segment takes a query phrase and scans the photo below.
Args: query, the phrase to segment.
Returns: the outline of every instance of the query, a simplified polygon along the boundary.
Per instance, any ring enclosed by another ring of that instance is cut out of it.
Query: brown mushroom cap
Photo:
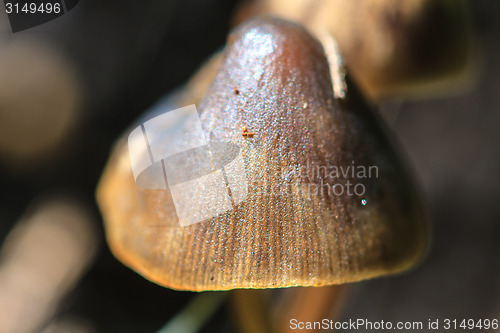
[[[248,196],[230,211],[200,223],[180,227],[169,191],[142,189],[134,183],[125,139],[119,142],[99,184],[98,201],[104,216],[108,242],[114,254],[127,265],[157,284],[179,290],[225,290],[239,288],[272,288],[296,286],[317,286],[350,282],[404,271],[420,260],[427,246],[427,233],[424,213],[411,181],[388,139],[380,122],[356,91],[351,82],[347,81],[347,94],[342,100],[334,97],[328,61],[321,44],[302,28],[282,20],[266,18],[247,21],[232,33],[219,71],[198,107],[203,128],[210,138],[240,145],[245,165],[246,178],[239,181],[248,183]],[[364,185],[364,195],[338,195],[326,189],[340,184],[346,188],[347,182]],[[331,175],[333,169],[341,169],[376,166],[370,178],[359,174]],[[251,138],[241,137],[244,126],[256,134]],[[195,203],[197,198],[186,198]],[[233,93],[236,86],[240,94]]]
[[[244,2],[236,16],[237,22],[262,12],[288,19],[302,24],[314,31],[328,30],[337,41],[348,68],[364,92],[370,97],[378,100],[393,96],[409,96],[414,97],[441,94],[458,89],[473,78],[475,52],[467,1],[457,0],[413,0],[409,1],[391,0],[364,1],[358,0],[313,1],[307,0],[256,0]]]

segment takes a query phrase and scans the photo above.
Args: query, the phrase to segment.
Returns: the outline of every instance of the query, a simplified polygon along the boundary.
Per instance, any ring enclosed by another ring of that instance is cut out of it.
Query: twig
[[[195,296],[193,300],[181,311],[156,333],[194,333],[199,331],[199,330],[217,310],[225,298],[228,293],[222,292],[204,292]]]

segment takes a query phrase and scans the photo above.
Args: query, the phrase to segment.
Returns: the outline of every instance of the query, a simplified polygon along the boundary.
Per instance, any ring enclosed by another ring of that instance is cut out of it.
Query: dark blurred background
[[[81,270],[83,276],[68,278],[68,272],[61,271],[61,281],[72,280],[58,301],[51,303],[52,313],[42,316],[46,332],[155,332],[192,298],[192,293],[172,291],[149,282],[116,260],[111,254],[105,242],[102,223],[94,198],[96,186],[113,144],[130,123],[162,97],[185,83],[206,58],[223,47],[236,9],[236,2],[226,0],[144,1],[81,0],[70,12],[48,23],[14,34],[10,31],[5,13],[0,13],[0,244],[12,238],[12,230],[22,239],[23,231],[44,217],[36,214],[58,198],[71,201],[70,209],[85,211],[82,226],[77,221],[75,229],[89,235],[73,257],[83,262],[74,269]],[[385,321],[441,319],[500,319],[500,105],[500,2],[491,0],[469,1],[476,52],[475,73],[466,87],[443,95],[417,99],[401,97],[377,102],[382,109],[396,110],[390,124],[414,167],[425,196],[434,232],[433,243],[426,261],[414,271],[402,275],[353,284],[342,317]],[[44,146],[35,129],[20,130],[14,125],[48,120],[66,119],[49,131],[53,136]],[[223,305],[202,332],[234,331],[229,307]],[[5,248],[0,270],[0,309],[10,309],[9,297],[1,292],[6,285],[14,285],[7,270],[10,254]],[[49,118],[44,114],[22,112],[33,109],[23,104],[30,99],[52,111]],[[42,88],[55,96],[69,96],[62,101],[30,96]],[[42,145],[41,152],[33,152],[22,144],[23,140]],[[35,83],[23,78],[30,75],[40,75]],[[36,273],[44,270],[26,272],[37,282]],[[7,313],[0,311],[0,323]],[[78,251],[85,248],[87,256]],[[19,223],[25,228],[16,230]]]

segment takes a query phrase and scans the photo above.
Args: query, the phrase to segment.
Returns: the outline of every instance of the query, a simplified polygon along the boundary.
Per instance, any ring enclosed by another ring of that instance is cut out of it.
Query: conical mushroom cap
[[[101,180],[98,191],[98,201],[104,216],[108,242],[114,254],[127,265],[157,284],[179,290],[225,290],[237,288],[272,288],[296,286],[318,286],[351,282],[404,271],[420,260],[427,246],[427,233],[424,213],[410,178],[388,139],[382,125],[347,79],[345,97],[337,98],[332,90],[332,73],[322,45],[302,28],[282,20],[266,18],[249,20],[231,33],[221,66],[198,108],[203,129],[211,141],[228,142],[239,146],[245,173],[233,177],[232,182],[245,185],[246,193],[243,199],[233,203],[232,209],[202,222],[180,227],[170,191],[162,189],[142,189],[135,184],[125,140],[118,144]],[[251,136],[242,136],[242,127],[255,134]],[[197,197],[186,198],[196,205]]]

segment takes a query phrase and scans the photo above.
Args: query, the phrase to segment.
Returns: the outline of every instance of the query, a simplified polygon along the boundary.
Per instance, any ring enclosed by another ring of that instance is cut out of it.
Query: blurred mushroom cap
[[[475,46],[471,24],[470,11],[466,0],[412,0],[408,1],[390,0],[367,1],[361,0],[312,1],[304,0],[258,0],[245,3],[237,13],[236,21],[264,12],[298,22],[315,32],[324,30],[329,31],[338,42],[340,50],[351,73],[364,92],[372,99],[381,100],[392,97],[424,97],[452,92],[466,88],[474,78],[476,66]]]
[[[240,147],[245,169],[244,176],[228,174],[229,182],[245,184],[247,192],[244,199],[234,204],[231,210],[202,222],[180,227],[170,191],[143,189],[135,184],[125,139],[118,141],[99,184],[97,198],[104,217],[108,244],[117,258],[153,282],[173,289],[198,291],[243,288],[273,288],[297,286],[317,286],[357,281],[407,270],[421,260],[428,243],[425,214],[412,182],[386,134],[382,124],[364,101],[348,78],[344,81],[341,70],[331,70],[332,58],[340,59],[337,54],[327,56],[322,45],[301,27],[279,19],[261,18],[245,22],[230,35],[221,66],[198,107],[203,130],[212,140],[232,143]],[[343,81],[343,91],[334,93],[332,82]],[[185,200],[195,205],[198,199],[185,192]],[[243,127],[254,134],[252,138],[241,135]],[[210,193],[197,193],[204,197]]]
[[[81,99],[81,89],[75,68],[65,56],[48,45],[28,39],[16,39],[3,46],[0,53],[0,156],[6,158],[6,162],[12,165],[29,168],[35,160],[37,166],[61,147],[76,127]]]

